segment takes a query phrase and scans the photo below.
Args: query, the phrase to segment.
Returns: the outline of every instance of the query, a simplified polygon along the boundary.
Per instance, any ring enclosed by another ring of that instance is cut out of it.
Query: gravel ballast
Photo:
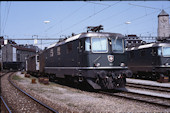
[[[21,88],[39,100],[50,106],[59,112],[80,112],[78,113],[85,112],[112,112],[170,112],[170,108],[166,108],[141,102],[126,99],[117,97],[113,97],[97,93],[82,91],[78,89],[76,89],[50,82],[49,85],[45,85],[41,83],[39,83],[37,77],[36,80],[36,84],[32,84],[31,82],[32,78],[36,78],[35,77],[25,78],[24,75],[17,71],[16,75],[21,79],[13,79],[14,82]]]
[[[38,104],[27,96],[21,92],[9,83],[8,78],[9,74],[4,75],[6,76],[1,77],[1,90],[2,94],[1,95],[4,99],[10,109],[12,113],[45,113],[50,112],[47,109],[42,106]]]

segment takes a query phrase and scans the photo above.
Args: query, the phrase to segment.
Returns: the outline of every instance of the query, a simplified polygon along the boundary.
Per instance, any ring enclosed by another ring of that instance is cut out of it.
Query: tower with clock
[[[163,39],[169,37],[170,37],[170,26],[169,19],[169,15],[170,14],[166,13],[163,9],[160,14],[158,16],[158,39]]]

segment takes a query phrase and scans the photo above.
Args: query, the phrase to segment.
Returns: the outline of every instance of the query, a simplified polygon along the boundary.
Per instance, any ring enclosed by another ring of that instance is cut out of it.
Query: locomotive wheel
[[[54,82],[55,82],[55,80],[54,75],[49,75],[48,79],[49,77],[49,81]]]
[[[133,78],[137,79],[138,78],[139,78],[138,74],[133,74]]]

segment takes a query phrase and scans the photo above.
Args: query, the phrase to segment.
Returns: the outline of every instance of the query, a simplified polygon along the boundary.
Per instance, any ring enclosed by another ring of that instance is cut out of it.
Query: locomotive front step
[[[159,79],[156,81],[161,83],[165,83],[169,82],[169,77],[167,76],[161,75]]]

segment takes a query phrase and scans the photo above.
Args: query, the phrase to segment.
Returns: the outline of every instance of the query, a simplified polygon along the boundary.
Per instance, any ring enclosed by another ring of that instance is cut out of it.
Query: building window
[[[17,54],[17,61],[20,62],[20,54]]]
[[[39,62],[39,55],[37,55],[37,62]]]

